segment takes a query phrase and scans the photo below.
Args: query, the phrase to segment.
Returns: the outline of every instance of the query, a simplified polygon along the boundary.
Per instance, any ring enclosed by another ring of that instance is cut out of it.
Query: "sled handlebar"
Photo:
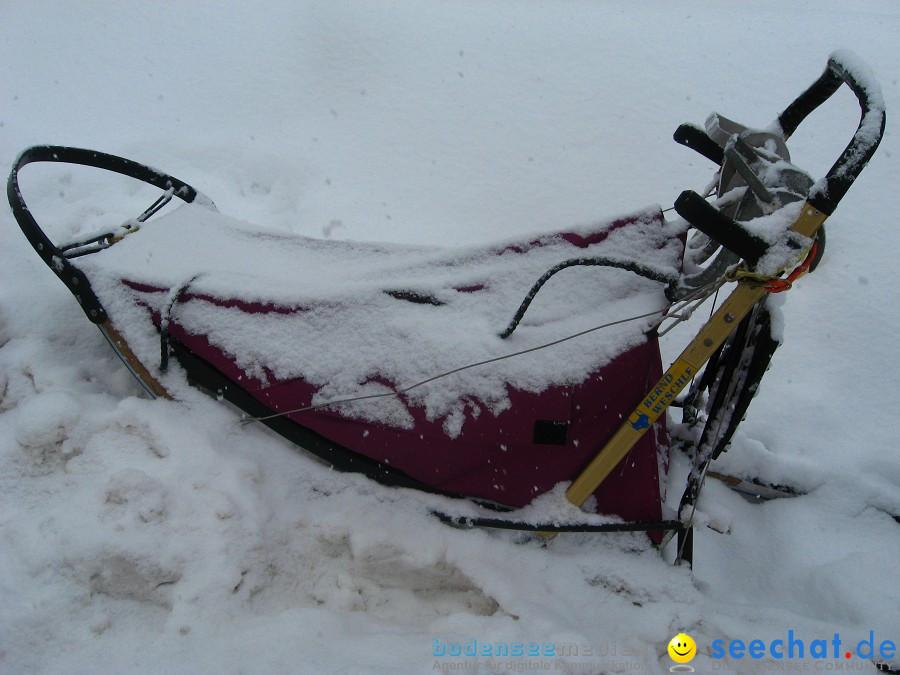
[[[845,83],[856,95],[861,111],[860,122],[853,137],[843,152],[824,178],[813,185],[807,198],[809,205],[826,215],[830,215],[870,160],[879,145],[885,131],[885,110],[881,91],[866,65],[849,52],[835,52],[830,58],[823,74],[779,115],[777,121],[785,139],[795,132],[802,121],[835,93]],[[755,264],[766,252],[768,245],[692,190],[683,191],[675,203],[675,210],[691,224],[751,264]],[[692,148],[721,166],[723,159],[721,149],[700,129],[691,125],[681,125],[673,136],[677,142]]]
[[[183,181],[136,162],[117,156],[90,150],[61,146],[42,145],[28,148],[19,155],[8,178],[7,195],[14,216],[29,242],[44,262],[55,272],[81,305],[89,319],[96,324],[106,320],[106,313],[92,289],[86,275],[68,260],[63,250],[51,241],[32,215],[21,192],[17,173],[26,165],[37,162],[53,162],[74,164],[103,169],[137,179],[163,190],[168,190],[188,204],[195,201],[213,204],[204,195]]]
[[[678,143],[694,150],[719,166],[723,165],[724,159],[724,150],[706,134],[705,130],[691,124],[686,123],[679,126],[673,135],[673,139]]]
[[[832,54],[822,75],[781,113],[777,120],[785,139],[792,135],[803,120],[836,92],[845,83],[856,96],[861,109],[861,118],[857,129],[849,144],[823,179],[813,187],[808,200],[811,205],[829,215],[833,212],[852,184],[870,160],[881,141],[885,128],[885,108],[881,90],[866,64],[860,61],[850,52],[840,51]]]
[[[857,97],[861,110],[860,123],[851,141],[821,182],[813,188],[809,200],[813,206],[830,215],[871,158],[881,141],[885,128],[885,108],[881,91],[867,65],[861,62],[850,52],[840,51],[832,54],[822,75],[778,116],[777,123],[785,140],[791,136],[806,117],[831,97],[845,83]],[[676,142],[693,149],[720,166],[724,162],[724,151],[700,128],[690,124],[682,124],[677,129],[673,137]]]

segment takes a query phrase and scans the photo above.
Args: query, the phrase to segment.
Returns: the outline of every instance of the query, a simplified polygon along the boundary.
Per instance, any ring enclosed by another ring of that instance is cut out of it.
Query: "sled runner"
[[[260,228],[219,214],[212,201],[185,182],[130,160],[89,150],[39,145],[21,153],[8,180],[12,212],[32,246],[68,289],[150,395],[176,397],[184,379],[238,406],[248,420],[263,423],[339,470],[359,471],[382,483],[472,499],[494,511],[484,516],[437,514],[447,522],[544,532],[644,530],[658,543],[666,533],[681,533],[681,555],[689,559],[691,514],[711,461],[727,447],[779,342],[771,327],[767,298],[815,267],[824,246],[823,224],[874,153],[884,131],[884,108],[878,84],[851,53],[835,52],[822,76],[765,130],[749,129],[714,114],[703,129],[682,125],[674,138],[719,165],[715,194],[683,193],[674,206],[681,219],[668,221],[658,206],[585,226],[474,248],[447,249],[313,239]],[[162,194],[145,212],[117,227],[56,245],[34,219],[19,188],[19,170],[33,162],[70,163],[118,172],[158,188]],[[792,163],[785,143],[799,123],[846,82],[862,107],[861,122],[849,145],[825,177],[817,182]],[[659,334],[727,284],[735,285],[729,296],[666,372],[661,369]],[[661,501],[671,443],[666,412],[673,404],[681,409],[685,430],[674,440],[694,458],[679,512],[666,518]],[[562,482],[570,503],[616,519],[585,517],[584,522],[528,522],[503,512],[524,507]]]

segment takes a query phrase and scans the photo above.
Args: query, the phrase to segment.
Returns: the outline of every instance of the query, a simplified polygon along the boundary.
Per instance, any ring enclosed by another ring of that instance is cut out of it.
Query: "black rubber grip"
[[[690,124],[682,124],[676,130],[673,136],[674,140],[678,143],[694,150],[716,164],[721,166],[724,160],[724,154],[723,149],[710,138],[703,129]]]
[[[785,138],[789,137],[806,117],[834,94],[842,84],[847,84],[856,96],[861,109],[861,118],[856,132],[846,148],[823,180],[815,186],[809,198],[810,204],[824,213],[830,215],[871,158],[881,141],[885,128],[885,112],[880,88],[868,74],[864,66],[853,63],[856,59],[848,54],[833,54],[823,74],[782,112],[778,119]]]
[[[683,192],[675,202],[674,207],[677,213],[695,227],[746,261],[751,265],[755,265],[768,249],[767,243],[749,232],[737,222],[723,213],[694,191],[688,190]]]

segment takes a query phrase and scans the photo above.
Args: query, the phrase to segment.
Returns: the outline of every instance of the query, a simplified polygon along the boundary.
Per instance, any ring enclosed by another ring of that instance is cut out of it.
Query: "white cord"
[[[663,309],[607,323],[537,346],[505,355],[466,365],[438,374],[416,383],[391,392],[338,399],[259,417],[244,417],[241,421],[242,425],[306,411],[359,401],[398,396],[431,382],[465,370],[485,365],[548,348],[590,333],[602,329],[656,315],[666,311]]]

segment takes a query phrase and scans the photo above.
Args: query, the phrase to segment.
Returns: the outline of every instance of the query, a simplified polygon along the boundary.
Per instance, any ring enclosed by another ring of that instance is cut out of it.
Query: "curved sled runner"
[[[359,471],[383,483],[472,498],[500,509],[522,507],[566,481],[569,502],[625,521],[598,525],[528,524],[492,517],[462,522],[534,530],[647,530],[658,543],[664,530],[681,532],[684,550],[693,506],[711,460],[727,446],[778,343],[770,333],[765,299],[816,265],[824,241],[821,226],[874,153],[884,129],[884,105],[868,69],[848,53],[836,53],[820,79],[787,108],[769,130],[752,130],[713,114],[705,129],[682,125],[674,137],[720,165],[715,196],[684,192],[674,206],[684,220],[666,221],[659,206],[591,225],[478,248],[444,249],[310,239],[264,229],[221,215],[209,199],[182,181],[129,160],[87,150],[54,146],[31,147],[19,157],[8,180],[8,194],[14,215],[33,248],[66,285],[145,388],[154,396],[175,395],[184,375],[168,367],[177,360],[190,382],[223,398],[340,470]],[[159,188],[163,194],[141,215],[115,228],[57,246],[35,221],[19,188],[18,171],[32,162],[74,163],[122,173]],[[863,115],[855,136],[827,176],[817,182],[791,163],[785,142],[804,118],[846,82],[859,99]],[[665,410],[678,400],[687,422],[703,430],[692,434],[694,464],[677,518],[664,518],[661,497],[670,446]],[[663,373],[657,338],[661,320],[682,315],[729,281],[737,287],[671,367]],[[684,249],[687,228],[701,230]]]

